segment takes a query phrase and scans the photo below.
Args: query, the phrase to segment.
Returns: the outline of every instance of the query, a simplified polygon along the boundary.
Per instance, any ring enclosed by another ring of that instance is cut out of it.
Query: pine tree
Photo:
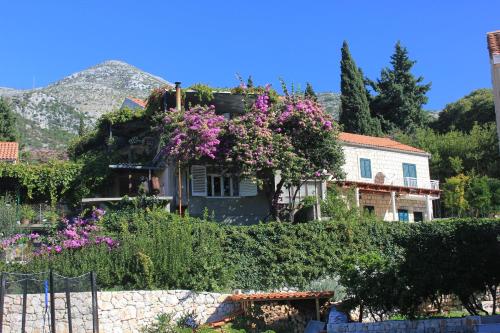
[[[16,119],[14,114],[9,106],[6,101],[2,98],[0,98],[0,141],[16,141],[18,138],[18,134],[16,126]]]
[[[380,135],[381,133],[379,120],[371,117],[369,106],[368,96],[362,72],[356,65],[350,53],[348,45],[345,40],[341,50],[342,54],[341,65],[341,109],[339,122],[343,125],[343,129],[348,132],[369,135]]]
[[[395,46],[395,51],[391,58],[391,68],[386,68],[382,70],[380,79],[371,85],[377,94],[373,99],[371,104],[371,108],[375,115],[383,118],[383,125],[385,131],[397,129],[407,132],[413,132],[416,128],[421,127],[426,124],[426,117],[422,107],[427,101],[426,93],[430,90],[431,84],[421,84],[424,77],[416,77],[410,72],[416,62],[409,58],[407,49],[398,41]]]
[[[313,89],[312,85],[308,82],[306,84],[306,88],[304,94],[304,96],[306,99],[310,99],[314,101],[317,101],[317,96]]]

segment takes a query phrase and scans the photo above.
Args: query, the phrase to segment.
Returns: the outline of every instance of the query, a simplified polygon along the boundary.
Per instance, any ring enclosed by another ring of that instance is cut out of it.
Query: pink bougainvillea
[[[197,160],[206,157],[212,159],[216,159],[217,150],[220,143],[219,136],[223,128],[225,121],[224,117],[216,115],[214,106],[206,107],[196,106],[185,111],[180,111],[176,109],[171,109],[163,120],[170,131],[168,143],[163,150],[164,154],[168,157],[173,157],[182,161],[193,160]]]
[[[103,236],[99,236],[100,228],[97,223],[105,213],[102,209],[95,209],[92,213],[90,218],[82,218],[78,217],[70,220],[66,219],[62,219],[62,228],[56,231],[49,232],[49,234],[43,236],[37,233],[25,234],[17,234],[9,238],[2,241],[1,246],[4,249],[18,244],[27,243],[33,244],[33,252],[35,255],[52,254],[57,254],[67,250],[74,250],[94,245],[105,244],[110,250],[116,247],[120,244],[111,237]]]
[[[167,141],[163,151],[167,157],[189,164],[204,158],[210,159],[232,172],[238,172],[243,175],[258,178],[267,185],[275,203],[283,184],[298,185],[305,179],[315,177],[323,177],[327,173],[317,170],[326,170],[331,174],[342,175],[341,167],[343,160],[342,151],[336,140],[337,128],[331,116],[326,113],[319,103],[299,96],[285,96],[271,103],[268,86],[263,93],[256,96],[255,102],[246,109],[244,113],[227,120],[217,114],[213,106],[208,107],[196,106],[184,111],[170,110],[165,117],[165,130]],[[281,180],[277,186],[272,182],[279,171]]]

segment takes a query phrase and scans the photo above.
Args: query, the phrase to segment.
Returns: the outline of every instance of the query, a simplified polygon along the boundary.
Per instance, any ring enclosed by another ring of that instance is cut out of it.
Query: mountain
[[[29,148],[41,148],[64,149],[70,139],[76,135],[82,118],[87,125],[93,124],[103,114],[118,108],[127,96],[146,98],[154,88],[166,85],[172,85],[168,81],[143,71],[122,61],[110,60],[71,75],[45,87],[28,90],[18,90],[0,87],[0,96],[6,99],[18,116],[18,126],[22,135],[22,141]]]
[[[333,116],[335,120],[339,120],[340,108],[340,95],[339,93],[329,92],[320,92],[322,93],[317,93],[318,102],[324,107],[325,111]]]

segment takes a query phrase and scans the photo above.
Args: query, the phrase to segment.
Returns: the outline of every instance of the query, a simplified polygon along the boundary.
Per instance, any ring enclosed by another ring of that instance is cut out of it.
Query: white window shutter
[[[239,190],[240,196],[244,197],[249,196],[256,196],[257,194],[257,186],[255,182],[250,179],[242,178],[240,181],[239,186]]]
[[[206,166],[194,165],[191,168],[191,192],[192,196],[206,196],[207,194],[207,185]]]

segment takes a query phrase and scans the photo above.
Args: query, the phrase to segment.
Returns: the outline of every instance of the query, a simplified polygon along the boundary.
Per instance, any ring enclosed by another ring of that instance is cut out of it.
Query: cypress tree
[[[339,121],[343,125],[343,129],[348,132],[369,135],[381,135],[380,122],[376,119],[371,117],[369,106],[368,96],[362,72],[356,65],[350,53],[348,45],[344,40],[341,52],[342,52],[341,67],[341,109]]]
[[[312,85],[308,82],[306,84],[306,88],[304,94],[304,96],[306,99],[310,99],[314,101],[317,101],[317,96],[313,89]]]
[[[247,88],[253,88],[254,86],[253,79],[251,75],[250,75],[247,80]]]
[[[7,103],[3,98],[0,98],[0,141],[16,141],[18,138],[18,134],[16,126],[16,120],[15,116],[13,112]]]
[[[382,70],[380,79],[371,85],[377,94],[373,99],[371,104],[371,108],[374,114],[384,119],[384,130],[388,131],[394,129],[398,129],[407,132],[413,132],[416,128],[424,126],[427,118],[422,108],[423,104],[427,103],[427,98],[426,94],[430,89],[431,84],[422,84],[423,77],[416,77],[410,72],[416,62],[409,58],[407,49],[398,41],[395,46],[395,51],[391,58],[391,68],[386,68]]]
[[[78,136],[81,137],[85,135],[86,131],[86,129],[83,115],[80,114],[79,119]]]

